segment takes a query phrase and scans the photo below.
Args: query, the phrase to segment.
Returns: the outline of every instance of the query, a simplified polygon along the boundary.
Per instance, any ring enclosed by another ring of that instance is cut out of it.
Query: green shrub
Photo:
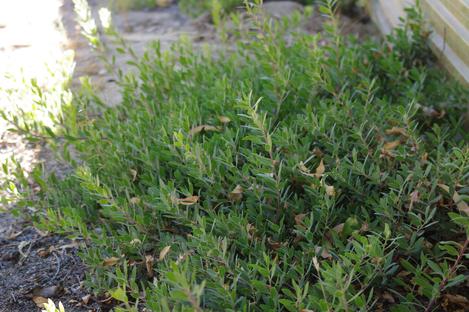
[[[41,184],[41,205],[46,212],[37,214],[41,228],[83,238],[90,244],[82,255],[90,269],[87,285],[97,292],[106,292],[123,304],[116,311],[134,311],[143,305],[152,311],[373,311],[384,305],[392,311],[419,311],[434,306],[443,291],[464,289],[465,276],[460,273],[468,250],[458,242],[467,240],[468,218],[464,213],[468,196],[468,136],[461,127],[461,115],[469,99],[469,93],[434,67],[418,20],[412,20],[382,43],[340,38],[331,26],[326,36],[297,33],[287,35],[288,21],[270,22],[257,19],[255,31],[230,34],[237,49],[196,51],[186,39],[164,52],[156,42],[134,65],[137,73],[121,77],[123,102],[118,107],[107,108],[89,86],[75,98],[80,112],[73,124],[79,127],[71,133],[66,126],[59,136],[76,149],[82,161],[74,164],[75,172],[64,180],[35,178]],[[321,9],[330,15],[331,6]]]
[[[210,13],[215,9],[220,8],[223,13],[228,13],[232,11],[236,8],[244,8],[246,4],[256,3],[256,1],[236,0],[179,0],[179,6],[184,13],[194,17],[202,15],[204,13]],[[364,0],[338,0],[333,3],[342,11],[346,13],[352,13],[357,7],[362,7]],[[321,4],[328,2],[325,0],[293,0],[296,2],[306,5]],[[264,3],[269,1],[263,0]]]
[[[237,7],[243,7],[244,0],[183,0],[178,2],[181,10],[190,16],[198,16],[204,13],[208,12],[212,12],[215,7],[219,7],[226,13],[231,11]]]
[[[112,7],[118,11],[139,10],[146,8],[154,8],[158,6],[158,1],[156,0],[114,0],[110,2],[111,7]]]

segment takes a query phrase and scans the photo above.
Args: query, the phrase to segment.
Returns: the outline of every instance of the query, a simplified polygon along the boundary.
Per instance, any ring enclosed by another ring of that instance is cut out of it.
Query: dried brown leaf
[[[416,190],[414,191],[410,194],[410,200],[409,211],[411,211],[414,205],[414,203],[418,202],[419,200],[419,191]]]
[[[209,125],[201,125],[193,128],[189,131],[190,136],[193,136],[200,133],[205,132],[210,132],[217,131],[215,132],[221,131],[221,129],[217,127]]]
[[[12,240],[16,238],[23,233],[23,230],[13,233],[12,233],[6,237],[10,240]]]
[[[326,248],[319,246],[318,245],[315,249],[316,254],[318,254],[324,259],[332,259],[332,256]]]
[[[319,158],[321,158],[325,155],[324,154],[321,150],[320,148],[316,147],[315,147],[312,152],[314,154]]]
[[[231,201],[237,202],[242,200],[243,194],[243,190],[242,186],[238,185],[228,194],[228,196]]]
[[[295,219],[295,224],[298,225],[303,225],[303,221],[306,216],[306,214],[302,213],[304,214],[300,214],[296,215],[294,219]]]
[[[333,232],[334,231],[339,234],[342,233],[344,227],[344,223],[342,223],[337,225],[333,228]]]
[[[147,272],[148,277],[150,277],[150,278],[154,276],[153,263],[154,265],[154,257],[151,255],[146,255],[145,258],[145,264]]]
[[[318,178],[322,177],[325,171],[325,166],[322,158],[320,162],[320,163],[316,169],[315,174],[316,177]]]
[[[456,205],[458,210],[461,212],[462,212],[469,216],[469,207],[468,205],[455,190],[452,196],[452,198]],[[442,184],[439,184],[437,185],[448,193],[450,192],[450,188],[446,185]]]
[[[161,261],[163,261],[166,256],[170,250],[171,248],[171,246],[167,246],[163,248],[160,252],[158,260]]]
[[[277,250],[283,245],[279,242],[274,241],[269,237],[267,241],[270,247],[274,250]]]
[[[395,300],[393,296],[388,292],[385,292],[382,294],[382,298],[388,302],[391,303],[395,303]]]
[[[42,287],[37,287],[32,290],[32,293],[33,297],[43,297],[48,298],[56,296],[64,289],[60,286],[54,285],[56,286]]]
[[[67,249],[72,249],[80,247],[80,243],[76,241],[72,241],[71,243],[59,246],[58,249],[66,250]],[[54,245],[53,247],[52,245],[49,249],[50,252],[54,251],[55,249]]]
[[[137,172],[136,170],[132,169],[129,170],[129,171],[132,177],[132,182],[135,182],[137,178],[138,173]]]
[[[247,233],[249,241],[250,240],[252,240],[254,238],[256,230],[254,226],[252,224],[248,223],[246,226]]]
[[[398,140],[394,141],[385,143],[383,149],[388,152],[393,150],[401,144],[402,143]]]
[[[41,308],[45,308],[45,304],[48,303],[48,299],[44,297],[40,296],[33,296],[32,300],[36,305],[37,307]]]
[[[231,122],[231,119],[225,116],[219,116],[218,118],[220,122],[224,124],[229,124],[227,123]]]
[[[130,199],[130,203],[134,205],[138,205],[141,201],[142,200],[138,197],[133,197]]]
[[[326,195],[327,194],[329,196],[334,197],[336,194],[334,186],[332,186],[325,184]]]
[[[384,132],[388,135],[400,135],[406,137],[408,136],[406,130],[403,128],[395,127],[390,128],[392,129],[388,129]]]
[[[86,305],[90,302],[91,296],[89,293],[88,295],[86,295],[81,298],[82,302]]]
[[[199,198],[201,197],[193,195],[195,196],[190,196],[185,198],[179,199],[176,200],[178,204],[179,204],[183,205],[188,206],[196,204],[199,200]]]
[[[44,248],[41,248],[37,250],[37,252],[38,256],[39,256],[43,258],[47,257],[47,255],[48,257],[50,253],[49,250]]]
[[[366,222],[364,222],[361,227],[359,231],[360,233],[367,232],[369,229],[369,224]]]
[[[311,174],[310,170],[305,166],[303,162],[301,162],[298,164],[298,168],[301,172],[302,173],[308,176],[314,176],[314,174]]]
[[[133,246],[139,245],[143,243],[142,242],[140,239],[136,238],[135,238],[131,240],[130,244]]]
[[[103,265],[106,266],[112,266],[116,265],[119,261],[120,259],[117,257],[109,257],[111,258],[107,258],[103,260]]]
[[[444,298],[447,299],[450,303],[458,305],[464,308],[465,309],[469,309],[469,299],[462,295],[457,294],[455,295],[450,294],[446,294],[445,293]]]

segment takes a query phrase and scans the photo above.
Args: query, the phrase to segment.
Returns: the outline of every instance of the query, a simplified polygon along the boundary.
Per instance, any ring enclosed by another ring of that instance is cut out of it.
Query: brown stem
[[[459,252],[458,256],[455,262],[451,267],[448,274],[445,277],[441,282],[439,286],[439,293],[441,296],[441,293],[447,284],[449,280],[450,277],[456,272],[461,261],[467,248],[469,245],[469,236],[465,241]],[[428,304],[425,309],[425,312],[430,312],[439,297],[439,295],[435,297],[428,303]]]

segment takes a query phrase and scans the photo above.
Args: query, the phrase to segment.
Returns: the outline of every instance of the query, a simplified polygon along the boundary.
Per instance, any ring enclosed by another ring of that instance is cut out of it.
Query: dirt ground
[[[78,256],[78,242],[39,231],[29,222],[13,218],[9,213],[0,213],[0,312],[40,311],[33,299],[37,301],[37,297],[52,298],[55,302],[62,301],[67,312],[82,311],[108,311],[113,304],[104,298],[96,298],[87,291],[83,284],[86,268]],[[45,72],[42,64],[55,58],[59,58],[67,51],[73,51],[76,65],[73,73],[72,88],[79,88],[79,77],[89,75],[94,85],[99,87],[102,96],[109,105],[117,105],[120,99],[118,89],[113,79],[98,62],[96,57],[82,36],[74,17],[72,0],[51,0],[47,2],[50,7],[38,8],[38,3],[47,3],[35,0],[0,0],[0,77],[7,73],[20,73],[28,77],[35,77],[39,80],[48,78],[41,76]],[[206,17],[192,20],[180,13],[176,3],[165,8],[118,13],[112,18],[124,37],[138,54],[142,54],[149,41],[160,40],[163,48],[168,48],[182,33],[200,43],[217,44],[212,27]],[[8,124],[0,123],[0,163],[14,156],[26,171],[31,171],[37,164],[44,164],[46,170],[55,172],[59,177],[65,175],[70,169],[65,165],[56,160],[53,153],[43,145],[27,143],[22,137],[7,131]],[[347,17],[342,17],[342,25],[345,33],[357,33],[360,37],[377,36],[377,31],[373,26]],[[277,17],[285,14],[287,8],[302,8],[289,1],[271,2],[268,13]],[[321,31],[323,18],[316,14],[304,24],[305,31],[314,32]],[[0,94],[0,109],[9,109],[13,100],[25,100],[19,99],[3,98]],[[94,12],[108,2],[103,0],[90,0]],[[123,66],[125,59],[118,59],[117,63]],[[41,8],[45,13],[37,12]],[[32,34],[39,29],[40,33]],[[0,179],[4,178],[0,173]]]

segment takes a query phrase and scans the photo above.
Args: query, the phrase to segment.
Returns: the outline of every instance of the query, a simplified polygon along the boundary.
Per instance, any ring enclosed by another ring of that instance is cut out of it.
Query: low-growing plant
[[[211,13],[215,9],[220,8],[223,13],[226,14],[237,8],[244,9],[246,5],[249,5],[257,1],[235,0],[179,0],[178,4],[182,11],[193,17],[199,16],[205,13]],[[334,2],[334,6],[341,9],[344,12],[353,12],[357,6],[361,7],[364,6],[363,0],[339,0]],[[293,0],[296,2],[306,5],[317,5],[327,3],[327,1],[321,0]],[[269,0],[264,0],[263,2],[269,2]]]
[[[245,0],[183,0],[178,2],[179,6],[183,12],[189,15],[189,16],[196,17],[205,13],[209,13],[218,7],[225,13],[227,13],[238,7],[238,8],[242,8]]]
[[[377,311],[385,307],[391,311],[433,311],[443,294],[464,294],[467,289],[468,241],[469,217],[467,180],[469,173],[467,135],[460,124],[469,98],[468,90],[447,78],[432,62],[418,13],[384,42],[366,41],[339,37],[334,21],[323,35],[288,31],[288,21],[267,21],[250,8],[254,23],[248,30],[228,34],[236,48],[198,51],[185,39],[164,52],[157,41],[143,57],[132,63],[136,71],[120,77],[123,102],[117,107],[106,107],[89,85],[74,99],[81,114],[75,115],[73,132],[65,126],[58,135],[80,154],[74,173],[63,180],[34,176],[41,189],[41,200],[36,205],[44,208],[35,216],[40,228],[85,239],[89,246],[81,253],[90,270],[86,284],[97,293],[107,293],[121,304],[117,311],[134,311],[143,306],[152,311]],[[330,15],[334,7],[331,0],[321,11]]]

